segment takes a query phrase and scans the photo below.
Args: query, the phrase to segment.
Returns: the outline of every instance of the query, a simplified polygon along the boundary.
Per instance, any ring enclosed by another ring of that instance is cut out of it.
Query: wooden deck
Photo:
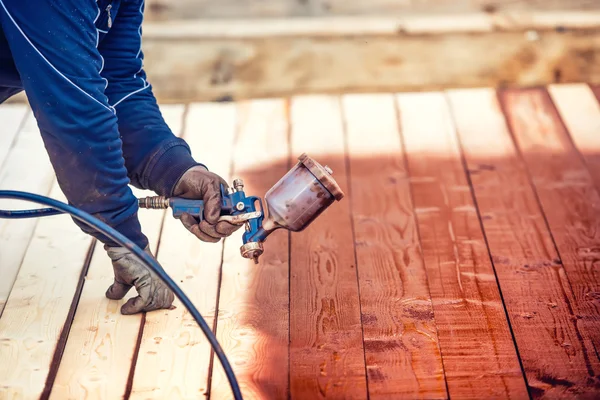
[[[530,89],[465,89],[442,92],[333,96],[317,95],[228,103],[201,103],[161,106],[171,128],[189,142],[196,157],[228,180],[244,178],[248,194],[262,196],[304,152],[330,167],[347,196],[302,233],[277,232],[265,243],[266,251],[258,266],[240,257],[241,231],[219,244],[200,243],[167,213],[143,209],[139,218],[160,261],[208,319],[233,366],[246,399],[442,399],[600,398],[600,107],[594,89],[582,83]],[[0,399],[198,399],[231,399],[229,386],[202,333],[178,301],[176,309],[133,316],[119,315],[120,302],[107,300],[103,294],[112,281],[112,269],[106,255],[64,215],[37,220],[0,221],[0,385]],[[0,106],[0,188],[30,191],[62,199],[31,112],[20,104]],[[20,207],[24,205],[2,201],[0,206]]]

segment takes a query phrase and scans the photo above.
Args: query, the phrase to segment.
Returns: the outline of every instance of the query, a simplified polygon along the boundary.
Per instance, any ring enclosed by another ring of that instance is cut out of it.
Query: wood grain
[[[586,357],[594,352],[589,340],[584,340],[577,323],[578,306],[544,219],[544,215],[530,182],[526,167],[516,150],[493,89],[450,90],[449,98],[484,229],[489,248],[526,375],[530,393],[535,398],[575,398],[593,394],[594,389],[587,370]]]
[[[51,394],[50,399],[117,399],[125,394],[129,372],[142,322],[142,315],[124,316],[120,314],[120,308],[128,299],[137,295],[134,288],[122,301],[111,301],[104,296],[106,290],[113,282],[113,268],[101,242],[97,242],[94,251],[69,336]],[[141,209],[138,214],[143,231],[149,239],[151,251],[156,255],[162,223],[165,211]],[[179,135],[182,128],[184,105],[177,106],[161,106],[161,112],[174,134]],[[133,188],[134,193],[137,197],[152,196],[152,192]]]
[[[445,380],[425,268],[422,257],[402,149],[393,95],[349,95],[342,98],[348,145],[353,218],[365,349],[370,398],[447,398]]]
[[[265,253],[260,257],[258,266],[252,261],[241,257],[240,250],[244,229],[240,229],[225,241],[222,278],[219,300],[219,318],[217,324],[217,337],[232,364],[245,399],[286,399],[289,393],[288,358],[289,330],[289,257],[288,232],[281,230],[272,234],[265,243]],[[265,193],[288,171],[289,156],[287,107],[285,100],[259,100],[238,103],[238,132],[234,147],[233,170],[232,178],[243,178],[246,196],[257,196],[264,198]],[[214,399],[231,399],[231,389],[218,360],[215,358],[210,397]]]
[[[527,391],[490,259],[469,185],[466,178],[454,129],[444,96],[440,93],[398,95],[401,126],[406,150],[412,190],[425,263],[427,269],[436,322],[448,389],[450,398],[527,398]]]
[[[563,84],[559,85],[551,85],[547,88],[558,111],[569,132],[574,144],[579,152],[583,157],[589,171],[595,183],[597,189],[600,189],[600,134],[600,106],[593,92],[587,84]]]
[[[0,320],[0,399],[26,399],[39,398],[44,388],[56,347],[71,308],[91,242],[90,236],[82,232],[69,217],[63,215],[44,218],[39,221]],[[67,201],[56,183],[49,196],[62,201]]]
[[[210,346],[200,328],[177,298],[174,303],[176,310],[151,312],[147,314],[132,383],[131,399],[166,398],[203,398],[208,388],[210,357]],[[213,326],[216,306],[219,277],[222,260],[223,243],[214,244],[202,242],[186,230],[180,222],[167,213],[165,219],[157,258],[167,272],[183,290],[198,309],[209,325]],[[212,171],[230,182],[231,148],[233,142],[236,123],[236,112],[233,104],[191,104],[189,108],[185,124],[184,137],[192,149],[192,154],[197,161],[204,163]]]
[[[527,10],[592,10],[597,9],[598,5],[594,0],[504,0],[491,2],[487,0],[414,0],[403,1],[373,0],[368,3],[358,1],[338,0],[308,0],[304,1],[286,0],[223,0],[216,2],[205,0],[181,0],[177,2],[166,0],[148,0],[145,13],[147,21],[197,18],[206,19],[222,18],[226,19],[235,18],[276,18],[319,17],[347,15],[365,16],[399,14],[428,14],[474,12],[511,12]]]
[[[517,145],[527,166],[573,292],[578,305],[577,324],[583,340],[589,341],[594,348],[594,353],[581,353],[586,361],[586,368],[590,380],[589,385],[598,388],[600,330],[600,271],[597,266],[599,258],[598,251],[598,243],[600,239],[600,196],[587,169],[572,142],[548,93],[540,88],[517,91],[502,91],[500,96],[508,122]],[[566,339],[563,345],[571,347],[572,343]],[[564,383],[568,385],[572,382],[568,380]]]
[[[48,196],[55,178],[51,164],[43,143],[33,114],[29,113],[22,127],[19,131],[4,161],[0,166],[0,189],[25,191]],[[0,316],[13,285],[38,220],[37,219],[7,220],[0,219],[0,278]],[[3,209],[19,209],[36,207],[31,203],[14,200],[2,200],[0,204]],[[13,121],[11,128],[15,125]]]
[[[358,285],[350,213],[350,202],[347,197],[332,205],[304,231],[291,235],[290,306],[290,381],[292,398],[307,399],[327,398],[364,399],[367,395]],[[341,112],[338,98],[323,96],[293,97],[291,105],[292,135],[291,139],[292,161],[296,162],[299,155],[304,152],[323,165],[328,165],[333,169],[334,178],[346,193],[348,188]]]

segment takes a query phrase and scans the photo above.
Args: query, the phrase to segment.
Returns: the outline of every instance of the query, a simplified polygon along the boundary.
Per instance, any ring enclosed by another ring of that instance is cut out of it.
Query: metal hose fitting
[[[152,196],[138,199],[138,204],[140,208],[153,209],[167,209],[169,206],[169,199],[164,196]]]

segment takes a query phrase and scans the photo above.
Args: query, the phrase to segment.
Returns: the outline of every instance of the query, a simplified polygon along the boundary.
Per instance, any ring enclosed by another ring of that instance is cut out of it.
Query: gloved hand
[[[181,217],[181,221],[186,228],[202,241],[215,243],[230,235],[242,226],[229,223],[225,221],[218,221],[221,210],[221,200],[220,185],[228,186],[227,182],[219,176],[209,171],[202,166],[195,166],[186,171],[175,187],[173,196],[189,199],[202,199],[204,202],[204,219],[200,221],[189,214],[184,213]]]
[[[129,315],[145,311],[151,311],[164,308],[170,308],[174,300],[174,294],[158,276],[150,269],[140,262],[131,251],[123,247],[111,247],[105,246],[108,256],[111,258],[114,271],[114,282],[108,289],[106,293],[107,298],[115,300],[119,300],[123,298],[134,285],[139,296],[129,299],[121,308],[121,313],[125,315]],[[144,251],[152,257],[153,256],[148,246]]]

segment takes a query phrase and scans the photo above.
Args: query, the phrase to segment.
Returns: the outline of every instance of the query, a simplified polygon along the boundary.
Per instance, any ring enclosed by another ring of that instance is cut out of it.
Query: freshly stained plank
[[[177,298],[174,303],[176,310],[147,313],[133,380],[131,399],[160,398],[201,398],[207,389],[210,355],[210,345],[196,323]],[[209,324],[213,326],[222,254],[223,244],[203,243],[186,230],[168,211],[164,223],[158,255],[158,260],[168,273],[189,297]],[[203,163],[212,171],[230,182],[231,148],[233,142],[236,118],[234,104],[193,104],[189,106],[184,137],[188,142],[196,160]]]
[[[589,339],[595,350],[592,354],[584,354],[588,373],[598,388],[597,377],[600,371],[598,355],[600,351],[600,277],[598,244],[600,240],[600,196],[586,167],[573,145],[547,92],[540,89],[531,89],[518,91],[509,90],[501,92],[500,97],[503,103],[505,113],[516,142],[526,163],[553,237],[578,305],[577,324],[583,339]],[[563,384],[571,386],[572,381],[568,380]],[[565,341],[565,345],[571,346],[570,342]]]
[[[275,231],[265,243],[265,251],[256,266],[253,261],[242,258],[239,251],[244,229],[240,229],[225,241],[221,286],[219,300],[219,317],[217,323],[217,336],[230,360],[239,382],[245,399],[285,399],[288,395],[289,292],[288,233],[284,231]],[[239,178],[244,180],[246,194],[262,197],[288,170],[288,125],[285,101],[281,100],[260,100],[240,103],[238,107],[238,122],[239,130],[234,148],[232,179]],[[214,399],[231,399],[231,390],[219,362],[216,358],[210,396]]]
[[[28,110],[27,106],[22,104],[9,104],[0,106],[0,167],[1,167],[11,148],[16,135],[27,114]]]
[[[0,398],[4,399],[39,398],[44,388],[56,347],[71,308],[91,242],[90,236],[82,232],[68,216],[46,217],[39,221],[0,320],[0,391]],[[56,183],[50,196],[65,202],[64,196]]]
[[[577,322],[578,308],[563,267],[545,222],[544,217],[528,177],[526,167],[517,153],[498,103],[495,91],[491,89],[451,90],[449,97],[460,140],[462,145],[487,241],[517,344],[531,394],[537,398],[573,398],[594,392],[594,383],[590,378],[585,360],[595,353],[590,341],[581,332]]]
[[[420,250],[408,179],[405,169],[393,95],[354,95],[342,97],[346,125],[350,166],[350,178],[357,264],[359,274],[361,307],[370,398],[443,398],[447,397],[442,363],[425,268]]]
[[[565,84],[561,85],[551,85],[548,89],[555,104],[566,126],[575,145],[583,157],[587,165],[589,171],[595,183],[597,189],[600,189],[600,106],[593,92],[588,85],[582,84]]]
[[[120,314],[120,307],[128,298],[138,295],[134,287],[122,301],[111,301],[105,297],[105,291],[113,282],[114,275],[112,265],[101,243],[97,242],[66,346],[51,394],[51,399],[117,399],[125,394],[130,366],[133,358],[143,315],[124,316]],[[162,222],[165,214],[162,210],[142,210],[138,212],[143,231],[148,237],[152,252],[156,255]],[[161,111],[167,123],[176,135],[180,135],[184,108],[183,104],[182,105],[161,106]],[[133,188],[134,194],[139,197],[153,195],[152,192]]]
[[[460,152],[446,102],[442,93],[399,94],[399,108],[414,202],[416,210],[422,248],[433,302],[435,318],[450,398],[526,398],[527,391],[480,224],[460,156]]]
[[[49,158],[45,149],[33,114],[29,113],[27,119],[17,135],[16,139],[0,169],[0,189],[26,191],[47,196],[53,184],[55,177]],[[0,278],[0,315],[10,291],[38,220],[36,219],[6,220],[0,219]],[[37,204],[13,200],[1,200],[0,207],[6,209],[36,208]]]
[[[336,202],[304,231],[291,235],[290,276],[290,352],[291,398],[351,398],[364,399],[367,395],[360,313],[359,297],[350,212],[349,196]],[[292,162],[296,162],[299,155],[304,151],[323,165],[329,165],[334,173],[334,178],[348,195],[343,134],[342,117],[338,97],[305,96],[292,98],[291,111],[292,135],[291,140]]]

